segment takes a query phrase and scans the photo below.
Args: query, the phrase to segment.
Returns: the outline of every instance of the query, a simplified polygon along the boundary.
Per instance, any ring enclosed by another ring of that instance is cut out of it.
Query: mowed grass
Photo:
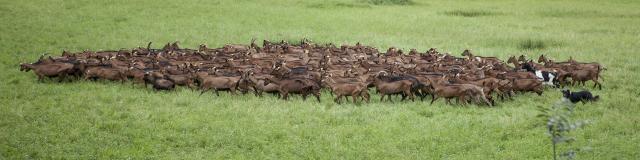
[[[638,109],[640,90],[638,54],[640,43],[640,2],[627,0],[599,1],[416,1],[406,4],[386,4],[381,1],[281,0],[266,1],[248,0],[237,1],[231,0],[134,1],[116,0],[98,1],[76,0],[29,0],[25,1],[0,1],[0,159],[143,159],[455,159],[551,159],[551,148],[544,121],[536,117],[538,106],[550,106],[562,97],[558,89],[547,89],[543,96],[522,94],[512,101],[501,102],[495,107],[445,105],[441,99],[431,106],[426,102],[379,102],[379,96],[374,96],[371,104],[334,104],[328,92],[323,94],[321,103],[296,97],[289,101],[279,100],[273,96],[233,95],[224,92],[219,98],[210,93],[199,97],[198,92],[183,88],[170,92],[157,92],[135,85],[104,81],[92,82],[79,81],[63,83],[49,82],[39,83],[33,73],[18,72],[18,63],[35,61],[43,52],[58,56],[63,50],[75,51],[116,49],[143,46],[151,40],[157,48],[167,42],[180,41],[183,47],[195,48],[202,43],[217,47],[227,43],[249,43],[250,39],[295,40],[307,38],[319,43],[352,44],[358,42],[379,47],[382,52],[391,46],[407,49],[416,48],[422,51],[432,47],[457,55],[467,48],[481,56],[495,56],[505,59],[509,56],[523,54],[535,58],[542,53],[559,61],[573,57],[579,61],[603,63],[607,69],[603,74],[604,90],[591,90],[602,98],[600,102],[584,105],[578,104],[575,118],[592,120],[592,124],[571,134],[578,139],[573,146],[589,146],[577,156],[581,159],[640,159],[640,113]],[[577,91],[584,87],[572,87]]]

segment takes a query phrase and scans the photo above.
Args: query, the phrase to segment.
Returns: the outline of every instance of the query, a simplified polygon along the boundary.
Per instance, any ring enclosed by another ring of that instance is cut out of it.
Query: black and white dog
[[[546,85],[555,87],[559,87],[560,85],[558,78],[558,74],[557,72],[553,72],[538,70],[536,70],[534,66],[533,66],[528,63],[524,63],[522,67],[522,69],[525,69],[526,71],[534,73],[539,80],[543,82],[543,85]]]
[[[594,96],[588,91],[571,92],[571,91],[567,89],[568,90],[562,90],[563,95],[563,99],[566,99],[573,103],[582,102],[583,104],[587,102],[593,102],[598,100],[599,98],[599,96]]]

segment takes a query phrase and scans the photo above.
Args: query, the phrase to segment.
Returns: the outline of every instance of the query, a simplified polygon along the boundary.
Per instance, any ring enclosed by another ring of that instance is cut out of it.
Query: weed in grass
[[[541,107],[538,108],[541,113],[537,116],[543,118],[547,128],[547,134],[549,135],[552,148],[552,156],[554,160],[560,157],[565,157],[569,159],[575,159],[576,155],[581,149],[579,148],[571,148],[564,151],[558,149],[560,144],[569,144],[573,143],[576,139],[568,135],[571,132],[581,128],[590,123],[589,121],[585,120],[572,120],[575,109],[575,105],[566,100],[558,101],[549,108]]]

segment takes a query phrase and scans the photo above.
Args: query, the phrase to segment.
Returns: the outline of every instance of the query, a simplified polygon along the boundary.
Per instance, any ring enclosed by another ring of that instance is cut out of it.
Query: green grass
[[[258,98],[251,95],[234,96],[225,93],[219,97],[208,94],[201,96],[183,87],[174,92],[155,92],[141,87],[109,82],[38,83],[34,74],[18,72],[18,63],[35,61],[43,53],[58,55],[64,50],[72,51],[129,48],[146,45],[151,40],[156,48],[167,42],[180,41],[183,47],[195,48],[202,43],[217,47],[227,43],[249,43],[252,38],[296,40],[308,38],[316,42],[332,42],[336,44],[353,44],[357,42],[378,47],[382,51],[391,46],[407,49],[416,48],[423,51],[433,47],[457,55],[468,47],[480,55],[505,57],[523,54],[533,57],[543,54],[562,61],[571,56],[580,61],[596,61],[605,65],[603,90],[593,90],[603,99],[597,103],[577,106],[576,119],[591,119],[594,123],[574,133],[577,139],[576,146],[591,146],[591,150],[577,154],[579,159],[640,159],[640,112],[638,108],[640,92],[638,47],[640,43],[640,2],[625,0],[601,1],[430,1],[414,0],[412,5],[376,5],[359,0],[347,1],[312,0],[308,1],[278,0],[269,1],[241,0],[126,1],[122,0],[93,1],[81,0],[27,0],[21,1],[0,1],[0,146],[0,159],[123,159],[127,158],[180,159],[448,159],[551,159],[551,148],[543,121],[537,118],[536,106],[549,106],[562,96],[557,89],[547,89],[544,95],[524,94],[512,101],[502,102],[495,108],[445,105],[441,100],[432,105],[421,102],[380,103],[375,95],[372,103],[359,105],[347,104],[337,106],[325,92],[322,97],[323,102],[302,101],[299,97],[287,102],[269,96]]]

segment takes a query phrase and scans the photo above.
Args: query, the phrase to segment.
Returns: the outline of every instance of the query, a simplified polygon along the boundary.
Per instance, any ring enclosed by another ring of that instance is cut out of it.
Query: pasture
[[[601,101],[590,104],[578,104],[575,118],[592,120],[592,124],[573,133],[577,140],[572,146],[589,146],[577,154],[579,159],[640,159],[640,118],[638,108],[640,59],[637,54],[640,44],[640,2],[623,0],[607,1],[415,1],[404,5],[380,0],[356,0],[344,1],[316,0],[304,1],[282,0],[265,1],[243,0],[126,1],[122,0],[94,1],[30,0],[30,1],[0,1],[0,77],[0,159],[276,159],[551,159],[551,149],[544,120],[536,117],[538,106],[550,106],[562,97],[559,89],[547,88],[542,96],[530,93],[523,94],[510,101],[498,101],[497,107],[447,105],[441,100],[432,105],[425,101],[379,102],[379,95],[373,93],[370,104],[334,104],[328,92],[322,92],[321,103],[311,100],[304,101],[298,96],[289,101],[283,101],[274,96],[232,95],[223,92],[219,97],[209,94],[198,96],[199,92],[182,87],[174,91],[157,92],[141,86],[108,81],[39,82],[33,73],[19,72],[19,63],[35,61],[43,52],[58,56],[64,50],[74,51],[131,48],[154,42],[154,49],[166,42],[179,41],[183,47],[194,48],[203,43],[215,48],[230,43],[248,44],[251,38],[296,41],[304,37],[318,43],[353,44],[357,42],[378,47],[382,52],[392,46],[407,50],[414,47],[422,52],[432,47],[458,56],[465,49],[472,49],[476,55],[498,57],[504,60],[510,56],[523,54],[533,58],[543,54],[561,62],[571,57],[584,62],[599,62],[608,68],[603,73],[603,90],[574,86],[572,90],[587,89],[600,96]]]

